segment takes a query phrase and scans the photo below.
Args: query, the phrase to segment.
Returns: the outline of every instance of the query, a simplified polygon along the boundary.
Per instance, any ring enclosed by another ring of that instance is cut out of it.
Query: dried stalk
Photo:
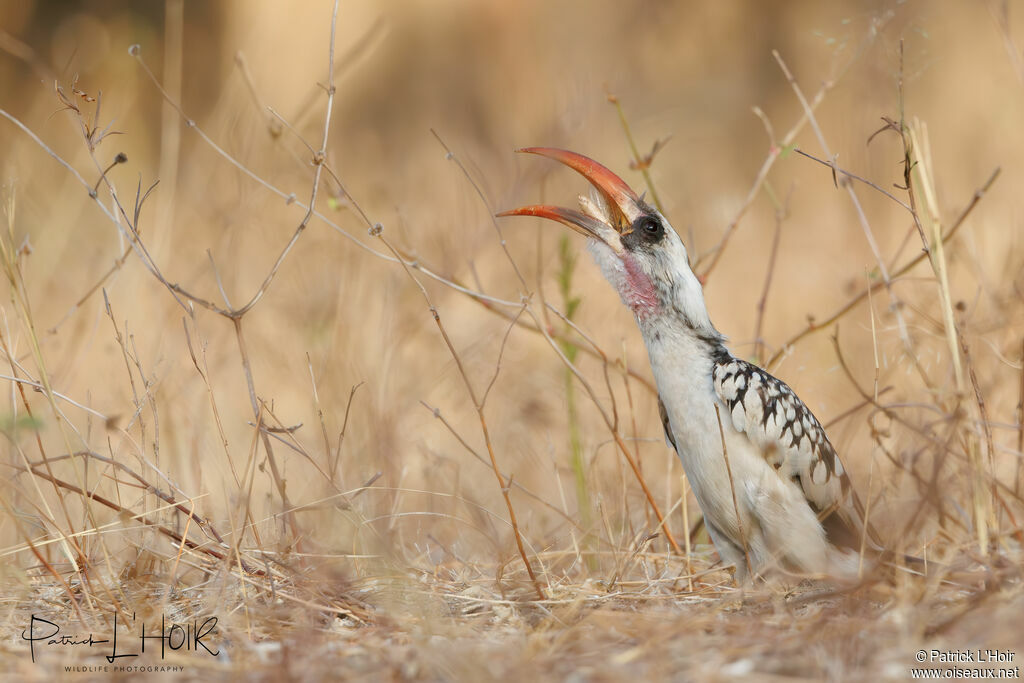
[[[744,533],[743,521],[738,506],[734,482],[729,459],[719,407],[716,401],[714,404],[720,435],[722,448],[722,452],[726,467],[730,485],[730,490],[739,533],[743,546],[748,575],[752,577],[753,573],[748,544],[745,532]]]

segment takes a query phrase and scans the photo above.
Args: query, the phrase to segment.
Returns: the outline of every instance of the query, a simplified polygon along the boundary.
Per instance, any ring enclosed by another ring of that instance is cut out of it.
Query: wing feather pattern
[[[730,357],[715,363],[713,370],[713,382],[716,395],[727,409],[734,428],[748,437],[780,476],[791,479],[802,491],[808,503],[817,514],[832,544],[858,550],[864,533],[863,510],[840,459],[819,422],[807,407],[785,383],[758,367],[740,359]],[[869,526],[867,531],[870,544],[878,547],[877,536]]]

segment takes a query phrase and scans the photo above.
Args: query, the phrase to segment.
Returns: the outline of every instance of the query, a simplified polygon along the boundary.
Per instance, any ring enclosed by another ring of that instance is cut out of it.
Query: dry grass
[[[736,2],[686,6],[412,3],[342,7],[330,3],[193,5],[167,0],[162,13],[110,7],[71,14],[43,3],[0,7],[0,135],[5,222],[0,247],[6,285],[0,320],[5,483],[0,486],[5,671],[46,679],[70,666],[103,667],[110,646],[37,644],[35,663],[21,635],[34,615],[60,624],[64,635],[111,637],[132,652],[142,624],[218,622],[205,651],[148,652],[117,666],[182,666],[181,677],[516,679],[908,678],[919,649],[1020,651],[1024,366],[1023,131],[1022,17],[1005,3],[884,3],[856,10],[807,1],[752,8]],[[494,222],[494,211],[538,200],[568,204],[582,180],[510,151],[533,143],[573,148],[603,161],[659,202],[689,245],[715,320],[739,355],[760,361],[793,386],[825,424],[888,544],[941,563],[927,579],[899,571],[868,572],[861,585],[737,588],[710,546],[675,456],[664,447],[645,353],[630,317],[585,258],[553,226]]]

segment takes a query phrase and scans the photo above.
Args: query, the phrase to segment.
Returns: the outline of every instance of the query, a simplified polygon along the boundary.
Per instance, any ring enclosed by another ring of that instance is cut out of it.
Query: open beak
[[[541,217],[557,221],[586,236],[602,241],[618,254],[622,252],[621,236],[643,212],[641,198],[620,178],[606,167],[585,156],[561,149],[541,147],[529,147],[517,151],[549,157],[566,165],[583,175],[598,191],[605,200],[604,211],[582,196],[581,203],[584,212],[548,205],[535,205],[498,213],[498,216],[524,215]]]

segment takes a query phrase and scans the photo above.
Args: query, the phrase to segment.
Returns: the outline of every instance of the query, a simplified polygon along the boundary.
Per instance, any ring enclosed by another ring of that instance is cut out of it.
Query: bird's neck
[[[701,284],[683,257],[667,258],[651,273],[640,265],[632,254],[617,255],[595,240],[591,240],[591,250],[606,279],[616,288],[624,304],[632,310],[650,350],[654,341],[664,335],[680,344],[699,347],[709,355],[717,357],[724,349],[724,338],[712,324],[706,307]]]
[[[697,389],[705,384],[710,390],[711,374],[715,363],[727,360],[731,355],[724,345],[725,338],[713,325],[708,314],[701,285],[686,263],[652,282],[658,303],[655,309],[636,313],[636,319],[647,348],[650,360],[663,400],[671,402],[675,394],[702,393]]]
[[[677,371],[685,369],[687,373],[694,371],[701,373],[708,373],[715,362],[723,362],[731,358],[731,354],[725,346],[725,337],[706,320],[706,325],[696,322],[693,316],[671,311],[662,314],[644,317],[637,316],[637,321],[648,351],[652,365],[657,366],[667,365],[676,366]]]
[[[660,331],[682,338],[681,341],[709,347],[709,352],[717,352],[724,342],[724,337],[712,324],[706,305],[701,284],[687,264],[680,264],[677,268],[667,269],[659,278],[646,278],[652,294],[647,297],[657,303],[643,310],[634,309],[641,330],[646,336]]]

